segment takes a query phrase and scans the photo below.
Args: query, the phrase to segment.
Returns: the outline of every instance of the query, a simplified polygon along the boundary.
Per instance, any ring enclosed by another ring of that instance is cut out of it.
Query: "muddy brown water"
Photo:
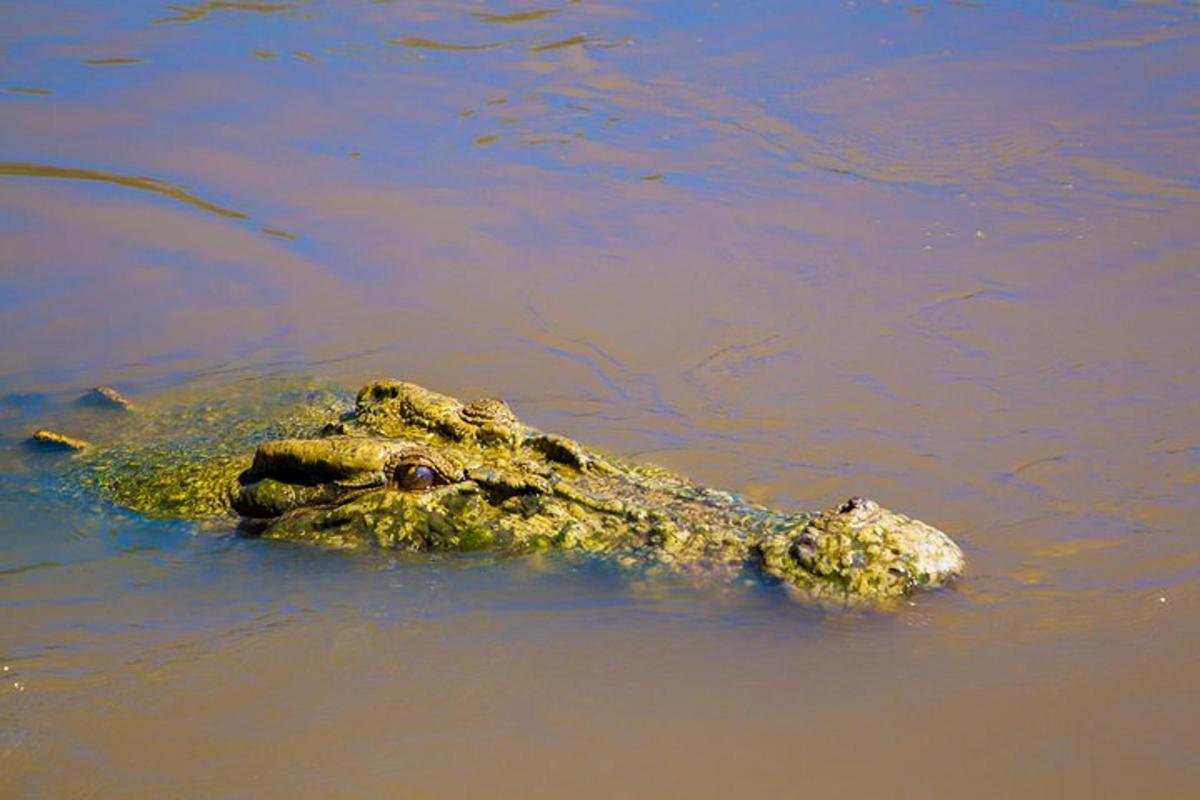
[[[15,2],[0,6],[0,634],[0,795],[7,797],[1064,797],[1200,797],[1200,322],[1200,9],[1194,2],[459,2]],[[861,492],[940,526],[964,544],[970,569],[959,585],[882,617],[825,614],[791,605],[765,586],[707,588],[639,580],[568,556],[500,562],[339,557],[139,519],[54,483],[16,444],[28,426],[86,386],[111,382],[137,398],[251,395],[281,374],[346,386],[392,374],[462,396],[500,394],[529,422],[789,508],[815,508]]]

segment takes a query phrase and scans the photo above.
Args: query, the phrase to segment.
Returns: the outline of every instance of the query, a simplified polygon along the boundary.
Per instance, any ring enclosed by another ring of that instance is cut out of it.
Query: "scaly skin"
[[[782,584],[792,594],[824,605],[885,606],[918,590],[942,586],[961,574],[965,562],[959,548],[941,531],[857,497],[826,513],[783,513],[752,503],[740,495],[706,488],[653,466],[625,463],[594,453],[572,440],[525,427],[502,401],[485,398],[468,404],[406,382],[380,380],[361,389],[353,408],[319,429],[311,403],[277,421],[271,439],[259,444],[252,460],[232,448],[236,435],[209,457],[176,458],[169,469],[155,469],[155,458],[105,457],[93,461],[90,474],[121,503],[153,516],[210,517],[231,509],[242,518],[243,528],[265,538],[308,542],[331,548],[424,551],[472,551],[486,549],[515,554],[548,548],[578,549],[663,569],[707,573],[737,573],[748,568]],[[317,408],[335,410],[337,404],[324,402]]]

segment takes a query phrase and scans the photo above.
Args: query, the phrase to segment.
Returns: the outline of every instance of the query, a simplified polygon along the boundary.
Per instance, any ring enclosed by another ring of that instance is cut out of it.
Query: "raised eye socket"
[[[431,467],[420,464],[408,464],[398,468],[395,475],[395,483],[402,489],[412,491],[423,491],[431,488],[439,482],[439,476]]]

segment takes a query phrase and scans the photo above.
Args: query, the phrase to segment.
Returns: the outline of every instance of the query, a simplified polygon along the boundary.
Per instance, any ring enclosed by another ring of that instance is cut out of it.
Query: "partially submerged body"
[[[323,395],[276,419],[269,430],[224,431],[213,452],[190,452],[176,440],[157,450],[148,438],[141,449],[128,439],[118,447],[92,447],[78,455],[82,475],[122,504],[155,517],[213,518],[236,514],[243,530],[265,538],[308,542],[331,548],[424,551],[491,550],[515,554],[549,548],[576,549],[659,568],[697,573],[755,571],[800,596],[826,604],[881,605],[923,589],[941,587],[963,572],[962,551],[941,531],[857,497],[827,512],[786,513],[768,509],[739,495],[703,487],[666,470],[604,457],[566,438],[524,426],[502,401],[487,399],[466,403],[399,380],[367,384],[349,409]],[[192,424],[212,424],[212,415],[199,415]]]

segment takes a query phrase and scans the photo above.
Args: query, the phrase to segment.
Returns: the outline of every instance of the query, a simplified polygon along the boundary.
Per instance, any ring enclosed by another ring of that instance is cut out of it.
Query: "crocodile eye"
[[[432,488],[437,481],[438,475],[432,468],[419,464],[404,465],[398,470],[395,479],[398,486],[403,489],[411,491],[420,491]]]

